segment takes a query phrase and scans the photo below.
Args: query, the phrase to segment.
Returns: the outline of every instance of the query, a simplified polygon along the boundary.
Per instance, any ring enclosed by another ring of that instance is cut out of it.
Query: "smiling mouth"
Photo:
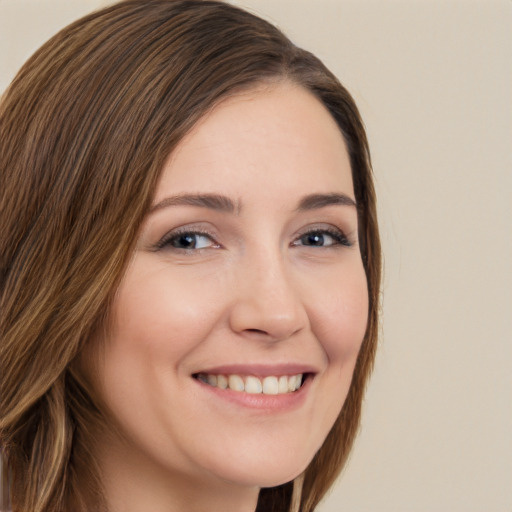
[[[252,394],[279,395],[293,393],[300,389],[309,374],[302,374],[275,376],[269,376],[262,378],[250,375],[244,376],[233,374],[226,375],[222,374],[216,374],[198,373],[193,376],[200,381],[210,386],[221,389],[228,389],[234,391]]]

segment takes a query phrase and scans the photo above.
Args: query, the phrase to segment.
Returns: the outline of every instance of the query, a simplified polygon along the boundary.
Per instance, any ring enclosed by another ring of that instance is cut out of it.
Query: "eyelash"
[[[341,230],[330,228],[316,228],[304,232],[290,245],[295,246],[313,247],[326,248],[334,248],[339,246],[350,247],[354,245]],[[157,251],[167,248],[187,252],[195,252],[206,248],[199,248],[173,247],[173,242],[177,241],[180,237],[184,237],[188,236],[193,237],[201,236],[211,240],[212,246],[207,248],[220,248],[221,246],[215,240],[214,236],[207,231],[196,229],[185,228],[175,230],[165,235],[154,247]],[[307,237],[316,236],[320,236],[324,237],[327,235],[335,241],[330,245],[314,245],[298,244]]]
[[[216,248],[220,248],[220,244],[216,243],[213,235],[207,231],[202,230],[198,229],[184,228],[175,230],[167,234],[155,245],[155,249],[159,250],[167,248],[189,252],[194,251],[201,250],[202,248],[197,249],[195,248],[187,248],[173,247],[172,243],[177,240],[181,237],[192,236],[200,236],[208,238],[212,241],[212,245]]]
[[[348,238],[341,230],[332,228],[316,228],[307,231],[301,234],[297,240],[292,243],[292,245],[297,246],[297,242],[307,237],[316,236],[323,236],[327,235],[333,239],[334,243],[330,245],[326,246],[318,246],[312,245],[307,247],[333,248],[338,246],[351,247],[353,244]]]

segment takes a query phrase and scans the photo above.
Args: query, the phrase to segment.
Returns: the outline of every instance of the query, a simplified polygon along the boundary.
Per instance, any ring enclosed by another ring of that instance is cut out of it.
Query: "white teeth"
[[[289,391],[288,388],[288,377],[286,376],[281,376],[280,378],[279,376],[278,389],[279,393],[285,393]]]
[[[228,378],[228,384],[230,389],[236,391],[244,391],[244,382],[242,378],[240,376],[236,375],[230,375]]]
[[[291,392],[295,391],[296,387],[296,383],[297,379],[296,376],[291,376],[288,380],[288,391]]]
[[[271,376],[269,377],[265,377],[263,381],[263,393],[266,394],[270,395],[274,395],[278,394],[278,381],[277,377]]]
[[[245,390],[247,393],[256,394],[262,393],[263,390],[261,381],[257,378],[252,376],[247,376],[245,382]]]
[[[217,378],[217,387],[219,387],[221,389],[227,389],[228,385],[228,379],[223,375],[218,375]]]
[[[243,377],[235,374],[230,375],[214,374],[206,374],[202,373],[197,375],[197,378],[203,382],[215,387],[222,389],[228,389],[240,392],[245,392],[251,394],[259,394],[274,395],[290,393],[299,389],[301,385],[303,375],[299,374],[288,376],[268,376],[262,379],[254,376],[247,376]]]

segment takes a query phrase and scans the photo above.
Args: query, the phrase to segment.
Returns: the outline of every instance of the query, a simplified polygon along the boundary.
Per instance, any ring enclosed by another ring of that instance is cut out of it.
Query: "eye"
[[[192,231],[174,231],[163,237],[156,246],[157,249],[162,249],[166,248],[171,249],[175,249],[189,251],[210,248],[216,248],[220,247],[218,243],[215,242],[212,236],[207,233]]]
[[[303,234],[291,244],[294,246],[321,247],[331,247],[340,245],[350,247],[352,244],[344,234],[342,231],[335,229],[314,229]]]

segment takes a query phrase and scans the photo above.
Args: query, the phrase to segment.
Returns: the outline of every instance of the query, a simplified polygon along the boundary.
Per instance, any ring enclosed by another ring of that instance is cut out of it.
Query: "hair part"
[[[89,425],[104,422],[100,409],[73,364],[84,345],[108,317],[110,303],[131,254],[140,225],[150,205],[165,160],[192,127],[224,98],[265,83],[288,81],[308,90],[322,102],[337,122],[348,148],[359,215],[360,246],[369,289],[368,326],[345,404],[328,437],[304,473],[299,496],[291,483],[261,491],[257,511],[288,511],[293,497],[302,512],[312,511],[340,472],[350,451],[359,425],[364,388],[372,366],[377,340],[381,258],[369,150],[363,124],[352,97],[316,57],[292,44],[280,31],[267,22],[234,6],[211,0],[127,0],[82,18],[55,35],[30,58],[16,77],[0,102],[0,248],[0,353],[2,362],[0,416],[0,444],[12,477],[11,488],[13,511],[60,512],[69,509],[85,512],[92,502],[101,509],[101,485],[92,452]]]

